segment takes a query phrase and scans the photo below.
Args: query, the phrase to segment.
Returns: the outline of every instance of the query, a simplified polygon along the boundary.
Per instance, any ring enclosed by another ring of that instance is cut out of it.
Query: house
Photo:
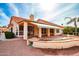
[[[24,37],[22,38],[27,40],[28,38],[35,37],[39,37],[39,38],[47,36],[45,37],[48,37],[58,35],[62,35],[63,31],[62,32],[63,26],[60,26],[56,24],[52,23],[49,22],[41,19],[39,19],[36,21],[34,21],[34,15],[30,15],[29,19],[27,19],[19,17],[14,16],[12,17],[11,18],[9,25],[8,24],[9,31],[13,32],[17,37]]]
[[[8,31],[8,28],[6,27],[0,27],[0,33],[1,31],[4,32]]]

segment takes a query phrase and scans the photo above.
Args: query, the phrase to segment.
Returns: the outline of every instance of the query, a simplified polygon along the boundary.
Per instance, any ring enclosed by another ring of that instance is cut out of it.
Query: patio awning
[[[31,23],[36,25],[40,28],[56,28],[60,29],[60,27],[53,26],[44,24],[36,23],[31,22]]]

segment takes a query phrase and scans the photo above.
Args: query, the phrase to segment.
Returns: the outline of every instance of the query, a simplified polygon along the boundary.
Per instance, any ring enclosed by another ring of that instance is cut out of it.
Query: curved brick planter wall
[[[78,38],[73,40],[69,39],[71,40],[66,40],[54,41],[37,41],[33,42],[33,47],[42,48],[47,48],[58,49],[69,48],[75,46],[79,46],[79,39]]]

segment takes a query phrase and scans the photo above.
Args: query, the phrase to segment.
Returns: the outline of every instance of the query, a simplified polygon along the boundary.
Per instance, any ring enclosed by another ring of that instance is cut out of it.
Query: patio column
[[[28,37],[28,28],[27,24],[28,26],[27,22],[24,22],[24,36],[23,37],[26,41]]]
[[[14,23],[13,30],[13,32],[16,36],[16,27]]]
[[[18,38],[19,36],[19,25],[17,26],[18,30]]]
[[[48,33],[48,37],[50,37],[50,28],[46,29],[48,30],[47,33],[48,31],[47,35]]]
[[[42,31],[40,27],[39,29],[39,35],[40,39],[42,35]]]
[[[55,28],[54,31],[54,35],[57,35],[56,30]]]

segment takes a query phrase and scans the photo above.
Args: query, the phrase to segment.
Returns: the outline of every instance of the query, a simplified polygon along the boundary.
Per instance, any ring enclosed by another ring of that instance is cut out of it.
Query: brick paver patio
[[[10,56],[33,56],[31,55],[36,56],[45,56],[50,55],[48,56],[55,55],[64,55],[69,56],[69,55],[73,56],[71,55],[77,56],[78,55],[79,57],[79,47],[74,47],[66,49],[59,50],[49,49],[43,49],[31,48],[26,45],[26,41],[21,39],[22,38],[19,39],[18,37],[16,40],[12,40],[8,41],[10,40],[6,41],[0,41],[0,56],[7,56],[5,55]]]

